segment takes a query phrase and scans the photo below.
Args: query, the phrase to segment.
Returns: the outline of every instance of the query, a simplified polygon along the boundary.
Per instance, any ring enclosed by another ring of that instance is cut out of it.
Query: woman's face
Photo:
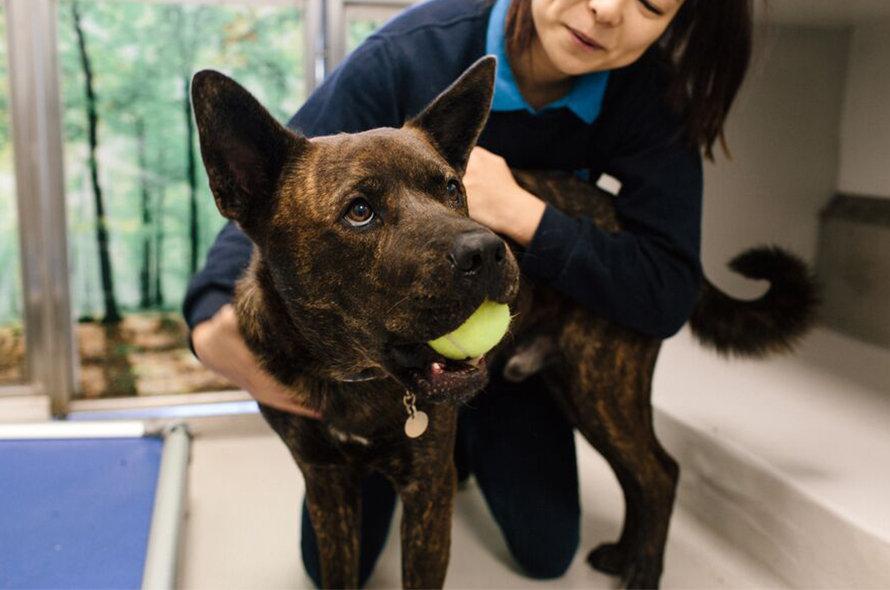
[[[636,61],[663,33],[681,6],[683,0],[531,0],[532,14],[537,35],[538,53],[543,49],[543,55],[558,72],[571,76],[623,67]]]

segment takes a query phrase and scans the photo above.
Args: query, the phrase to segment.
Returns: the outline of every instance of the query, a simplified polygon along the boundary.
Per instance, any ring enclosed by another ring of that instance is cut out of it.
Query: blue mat
[[[135,439],[0,440],[0,589],[104,589],[139,588],[141,583],[163,442],[156,438]]]

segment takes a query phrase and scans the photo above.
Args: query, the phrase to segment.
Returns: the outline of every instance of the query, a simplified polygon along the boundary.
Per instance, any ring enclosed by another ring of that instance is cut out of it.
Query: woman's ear
[[[469,156],[487,120],[493,95],[496,60],[493,56],[485,56],[477,61],[418,115],[407,122],[405,127],[412,127],[426,134],[448,163],[463,176]]]
[[[281,173],[286,163],[311,145],[308,140],[289,131],[279,124],[247,90],[223,74],[205,69],[194,76],[191,87],[192,102],[199,136],[202,156],[216,203],[222,215],[244,226],[249,225],[259,205],[269,201],[276,191]]]

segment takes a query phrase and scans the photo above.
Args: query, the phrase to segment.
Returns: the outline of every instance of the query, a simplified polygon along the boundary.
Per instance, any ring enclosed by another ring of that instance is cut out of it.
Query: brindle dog
[[[360,480],[369,472],[381,472],[392,482],[403,503],[402,542],[403,586],[410,588],[434,588],[443,586],[450,547],[450,523],[455,485],[453,453],[457,406],[485,386],[487,367],[441,360],[425,343],[457,328],[485,299],[509,304],[517,294],[519,272],[515,259],[499,236],[468,218],[466,196],[461,181],[470,152],[486,120],[492,94],[494,60],[481,61],[429,107],[401,128],[307,139],[282,128],[245,89],[219,73],[204,71],[193,77],[192,93],[203,158],[217,206],[225,217],[235,220],[255,244],[253,263],[238,284],[235,299],[240,331],[267,371],[292,389],[294,398],[324,416],[321,422],[262,407],[263,415],[287,445],[304,476],[309,513],[318,538],[324,587],[357,587],[359,579]],[[403,428],[414,406],[429,416],[429,428],[418,438],[409,438]],[[435,375],[428,370],[432,361],[440,361]]]
[[[322,414],[321,422],[262,407],[264,417],[287,445],[305,478],[309,511],[318,539],[324,587],[355,587],[359,579],[360,480],[371,471],[381,472],[392,482],[403,502],[402,541],[403,586],[410,588],[442,587],[448,560],[455,474],[452,457],[457,407],[486,385],[488,365],[446,361],[424,343],[459,326],[485,299],[514,304],[513,336],[487,358],[515,381],[540,370],[571,421],[610,462],[624,490],[628,509],[620,541],[593,550],[588,560],[598,569],[623,576],[629,587],[657,586],[678,473],[677,465],[659,445],[652,430],[650,383],[660,342],[595,317],[543,286],[520,279],[514,253],[492,232],[469,219],[462,179],[470,152],[486,120],[492,96],[494,59],[482,58],[420,114],[398,129],[380,129],[308,140],[281,127],[246,90],[219,73],[203,71],[195,76],[191,90],[204,162],[220,213],[236,221],[256,245],[252,264],[235,291],[240,331],[267,371],[291,388],[295,399]],[[803,265],[776,250],[761,250],[742,258],[738,269],[746,275],[774,279],[770,293],[751,305],[733,301],[706,284],[692,326],[720,349],[756,353],[785,346],[807,326],[812,298],[810,279]],[[621,229],[609,199],[586,183],[552,175],[516,173],[520,183],[566,212],[593,217],[607,232]],[[407,438],[403,428],[415,404],[429,416],[429,427],[420,438]]]

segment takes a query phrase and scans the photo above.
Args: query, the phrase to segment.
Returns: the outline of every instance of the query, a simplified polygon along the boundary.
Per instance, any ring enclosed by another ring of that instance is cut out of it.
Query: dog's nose
[[[448,257],[453,266],[461,273],[470,274],[475,273],[486,265],[499,266],[503,264],[506,258],[506,247],[503,240],[490,231],[475,231],[461,234],[455,239]]]

